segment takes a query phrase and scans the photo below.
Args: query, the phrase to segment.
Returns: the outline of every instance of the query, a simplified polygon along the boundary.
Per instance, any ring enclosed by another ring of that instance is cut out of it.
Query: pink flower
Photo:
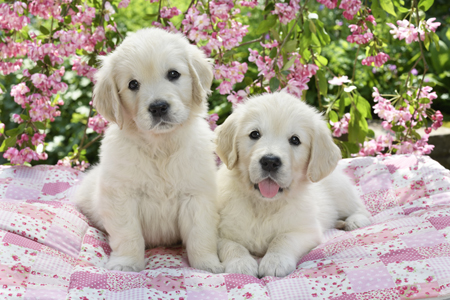
[[[248,96],[248,90],[240,90],[237,92],[231,91],[231,93],[227,98],[227,100],[233,104],[233,107],[236,107],[236,105],[243,102]]]
[[[99,114],[97,114],[93,117],[89,118],[88,123],[88,127],[92,129],[99,134],[103,134],[106,129],[109,122],[105,119]]]
[[[324,5],[328,8],[330,9],[334,9],[337,5],[338,0],[318,0],[316,1]]]
[[[127,8],[130,2],[130,0],[123,0],[119,3],[118,8]]]
[[[105,4],[103,12],[105,20],[108,21],[110,20],[110,16],[116,13],[114,9],[109,1],[106,1]]]
[[[213,132],[217,126],[216,122],[218,121],[219,117],[217,113],[213,113],[213,114],[208,115],[207,120],[210,126],[210,128]]]
[[[349,113],[346,113],[341,120],[337,122],[332,122],[330,119],[330,124],[332,125],[333,135],[333,136],[338,137],[339,137],[343,134],[349,133],[348,132],[348,124],[350,120],[350,116],[351,117]]]
[[[380,52],[375,56],[369,56],[362,60],[362,64],[365,65],[369,66],[373,63],[376,67],[380,67],[381,66],[390,59],[389,55],[386,54],[382,52]]]
[[[335,77],[331,80],[330,80],[327,82],[333,85],[337,85],[340,86],[344,83],[352,82],[348,79],[348,76],[343,76],[341,77]]]
[[[224,81],[226,80],[222,81],[217,89],[218,89],[220,94],[225,95],[225,94],[229,94],[232,89],[232,86],[230,81]]]
[[[361,1],[359,0],[342,0],[340,5],[339,8],[344,10],[343,15],[346,19],[351,20],[353,19],[354,15],[356,15],[359,10],[360,10],[361,6]]]

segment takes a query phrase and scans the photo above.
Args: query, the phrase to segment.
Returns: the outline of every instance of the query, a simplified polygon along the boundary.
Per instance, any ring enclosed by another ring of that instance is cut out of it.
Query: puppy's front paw
[[[258,273],[258,264],[256,260],[252,257],[250,255],[246,256],[237,258],[234,258],[229,261],[225,263],[225,272],[228,273],[237,273],[249,275],[256,277],[257,277]]]
[[[114,253],[113,253],[105,267],[108,269],[112,270],[128,272],[139,272],[145,269],[145,261],[144,257],[141,258],[125,256],[115,256]]]
[[[371,223],[367,216],[366,216],[362,214],[353,214],[345,220],[345,225],[344,229],[347,231],[351,231],[361,227],[364,227],[370,225]]]
[[[207,257],[203,257],[203,258],[191,263],[191,266],[194,268],[204,270],[208,272],[217,274],[218,273],[223,273],[225,268],[224,267],[220,262],[217,256],[215,255],[211,255]]]
[[[259,277],[272,276],[283,277],[293,272],[296,268],[296,261],[292,257],[276,253],[267,253],[262,259],[259,266]]]

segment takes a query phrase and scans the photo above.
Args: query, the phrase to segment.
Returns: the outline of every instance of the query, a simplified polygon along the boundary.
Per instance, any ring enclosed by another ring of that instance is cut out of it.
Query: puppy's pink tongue
[[[275,182],[269,178],[267,178],[259,183],[258,186],[261,193],[264,197],[268,198],[272,198],[278,193],[279,189],[279,185]]]

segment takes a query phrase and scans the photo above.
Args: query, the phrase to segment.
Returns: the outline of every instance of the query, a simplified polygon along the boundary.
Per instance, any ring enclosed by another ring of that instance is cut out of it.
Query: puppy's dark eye
[[[133,91],[135,91],[139,89],[139,82],[136,80],[131,80],[129,83],[128,88]]]
[[[249,136],[250,138],[250,139],[254,140],[258,140],[261,136],[259,131],[255,130],[256,131],[252,131]]]
[[[180,73],[174,70],[170,70],[167,75],[167,77],[169,81],[173,81],[179,78],[181,75]]]
[[[297,146],[301,144],[301,143],[300,139],[296,136],[292,136],[289,140],[289,143],[292,145]]]

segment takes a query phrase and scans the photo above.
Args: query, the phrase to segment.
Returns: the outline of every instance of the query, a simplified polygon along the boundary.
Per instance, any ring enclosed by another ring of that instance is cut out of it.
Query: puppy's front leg
[[[132,271],[139,272],[145,268],[145,260],[144,256],[145,248],[145,242],[142,234],[142,230],[139,218],[137,203],[131,200],[113,199],[103,199],[105,204],[102,208],[102,217],[103,225],[109,235],[109,241],[112,251],[110,258],[106,266],[107,269],[123,271]]]
[[[221,273],[225,270],[220,262],[217,253],[217,229],[219,217],[215,203],[211,202],[213,198],[208,199],[204,196],[190,196],[182,202],[179,212],[179,227],[182,240],[186,247],[189,261],[191,266],[195,268],[204,270],[213,273]]]
[[[261,261],[259,267],[259,277],[270,276],[283,277],[291,273],[296,269],[296,265],[300,258],[320,243],[322,234],[319,230],[311,229],[311,233],[303,232],[293,232],[281,234],[275,237],[270,244],[268,249]]]
[[[223,238],[220,238],[218,244],[219,259],[224,263],[226,273],[236,273],[245,274],[257,277],[258,273],[258,264],[256,260],[251,256],[247,248],[240,244],[231,240]]]

